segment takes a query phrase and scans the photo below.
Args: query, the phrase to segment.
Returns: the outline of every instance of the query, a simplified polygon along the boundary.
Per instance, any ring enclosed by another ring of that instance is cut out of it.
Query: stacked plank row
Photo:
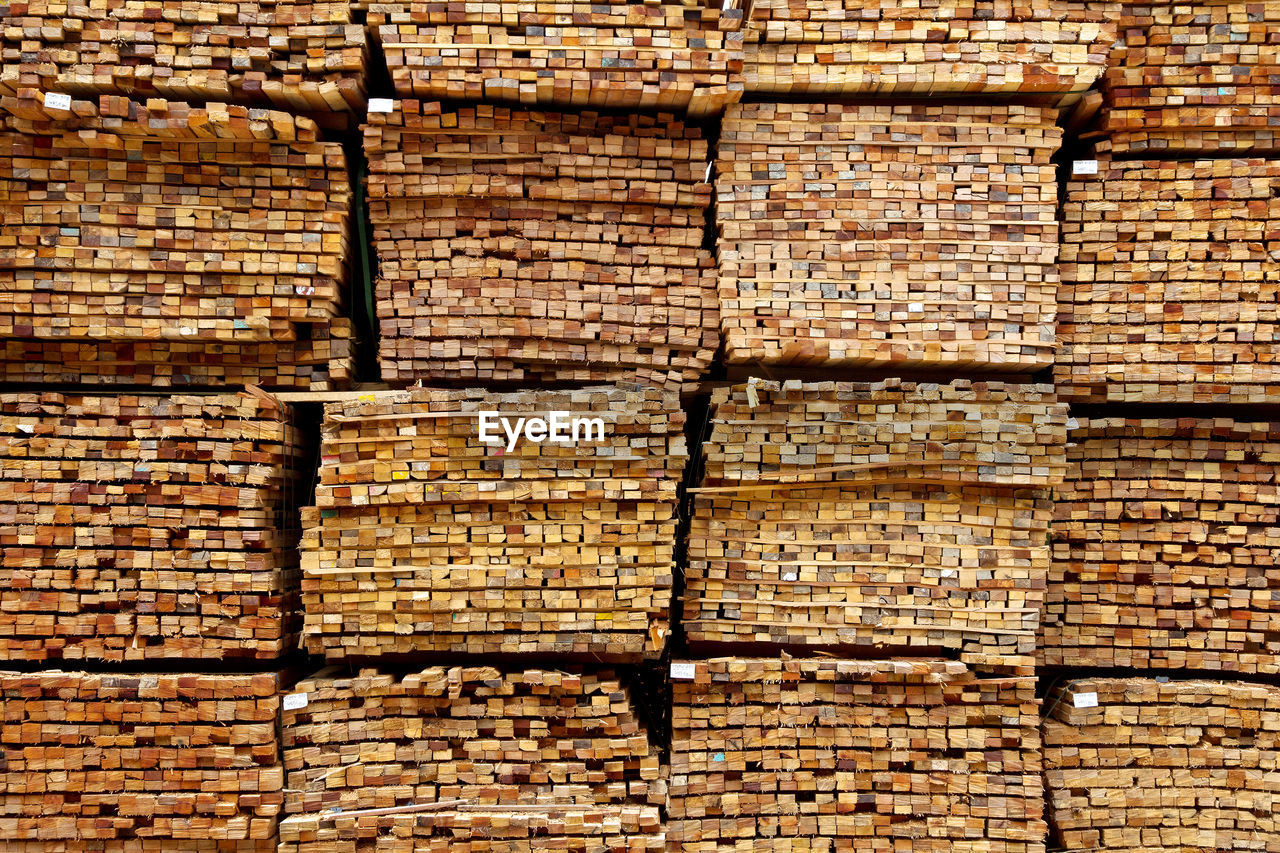
[[[1050,159],[1062,140],[1054,110],[1013,106],[934,106],[739,104],[726,114],[718,148],[716,185],[721,323],[729,363],[1033,371],[1052,364],[1057,272],[1056,170]]]
[[[350,324],[338,314],[345,282],[351,193],[341,145],[318,141],[315,123],[279,112],[211,104],[200,108],[153,100],[144,105],[121,98],[74,102],[69,110],[46,106],[36,93],[0,99],[0,196],[4,197],[5,225],[0,244],[0,380],[36,383],[133,384],[187,386],[243,384],[320,389],[349,376]]]
[[[729,853],[733,851],[879,851],[897,853],[968,851],[1040,853],[1045,849],[1039,745],[1039,707],[1032,678],[978,679],[959,661],[919,660],[897,662],[723,658],[688,664],[682,680],[675,681],[668,832],[673,848],[690,853]]]
[[[867,647],[916,654],[947,652],[970,664],[1028,674],[1034,663],[1035,636],[1048,567],[1049,489],[1062,479],[1066,415],[1046,385],[969,384],[958,380],[949,385],[902,383],[762,383],[717,390],[712,399],[712,431],[702,448],[706,474],[696,496],[690,534],[684,623],[691,642],[750,642],[817,647]]]
[[[316,507],[303,511],[303,595],[306,648],[334,659],[430,652],[478,654],[553,653],[632,661],[661,651],[665,643],[673,571],[677,484],[685,459],[684,416],[675,393],[616,388],[492,394],[474,390],[392,392],[326,407]],[[539,431],[508,435],[535,418],[546,422]]]
[[[365,105],[364,78],[367,61],[366,36],[362,26],[352,21],[351,4],[305,0],[145,0],[139,3],[122,0],[77,4],[45,0],[0,5],[0,94],[13,95],[27,87],[85,97],[107,94],[282,107],[297,112],[345,112],[361,110]]]
[[[5,849],[14,853],[160,851],[235,851],[239,853],[274,853],[278,817],[284,798],[277,720],[279,680],[277,675],[101,675],[47,671],[31,674],[0,672],[2,770],[0,774],[0,827]]]
[[[1275,357],[1277,339],[1277,255],[1273,245],[1280,222],[1280,161],[1219,159],[1188,161],[1097,162],[1096,175],[1078,175],[1069,183],[1063,215],[1062,288],[1058,333],[1062,344],[1055,369],[1055,382],[1063,398],[1084,402],[1148,402],[1273,404],[1280,400],[1280,370]]]
[[[662,116],[532,113],[485,106],[446,112],[439,105],[405,101],[391,114],[371,114],[364,135],[370,166],[370,212],[381,269],[377,289],[383,379],[393,382],[590,382],[628,380],[676,387],[699,376],[710,363],[717,344],[714,282],[709,254],[701,248],[709,197],[707,144],[696,129]]]
[[[0,657],[12,661],[82,660],[111,662],[174,659],[276,658],[285,653],[296,637],[297,573],[295,504],[300,446],[287,410],[268,397],[250,394],[191,397],[61,395],[48,393],[0,395]]]
[[[1057,827],[1060,849],[1071,851],[1142,851],[1146,853],[1235,850],[1274,851],[1280,831],[1275,819],[1280,792],[1276,771],[1280,733],[1280,688],[1267,685],[1202,681],[1164,682],[1141,678],[1092,678],[1063,684],[1049,693],[1050,714],[1044,725],[1046,784],[1052,822]]]
[[[581,674],[534,670],[504,673],[490,667],[433,668],[400,677],[365,670],[353,678],[325,671],[302,683],[284,700],[283,731],[288,816],[281,824],[281,853],[484,850],[663,851],[665,838],[658,808],[666,796],[658,759],[634,713],[629,688],[609,671]]]

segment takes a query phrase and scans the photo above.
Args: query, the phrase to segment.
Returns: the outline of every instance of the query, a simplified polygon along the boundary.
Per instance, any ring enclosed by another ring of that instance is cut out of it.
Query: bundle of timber
[[[1049,562],[1050,488],[1062,479],[1067,408],[1055,403],[1050,386],[957,382],[947,385],[888,382],[876,383],[755,383],[717,390],[712,398],[712,433],[703,446],[705,477],[696,494],[689,538],[684,623],[691,642],[761,642],[781,645],[911,647],[916,654],[956,653],[968,664],[1030,672]]]
[[[437,0],[374,0],[368,3],[368,22],[385,55],[395,90],[400,96],[472,101],[492,101],[557,107],[686,112],[694,116],[716,115],[741,96],[743,51],[741,27],[743,14],[736,0],[656,0],[642,4],[623,0],[556,2],[550,0],[442,3]]]
[[[483,105],[445,113],[439,105],[405,101],[393,113],[371,113],[365,130],[371,217],[380,265],[377,298],[381,337],[382,378],[387,381],[638,381],[677,386],[698,377],[710,363],[717,345],[713,261],[702,245],[710,196],[708,146],[698,130],[665,116],[530,113]]]
[[[1104,79],[1105,106],[1103,128],[1109,136],[1099,147],[1114,154],[1147,157],[1192,153],[1208,155],[1244,151],[1280,153],[1280,45],[1274,36],[1280,24],[1280,3],[1233,0],[1191,0],[1187,2],[1125,2],[1120,20],[1120,37]]]
[[[683,853],[730,853],[734,851],[822,851],[1043,853],[1045,832],[1039,746],[1039,707],[1032,678],[977,679],[962,663],[941,660],[869,661],[723,658],[671,666],[674,696],[668,835],[671,849]]]
[[[0,659],[39,661],[61,659],[133,661],[167,659],[279,658],[296,642],[297,575],[295,503],[301,448],[288,411],[266,395],[242,394],[199,397],[113,396],[0,394],[0,475],[5,485],[0,524]]]
[[[61,0],[12,0],[0,6],[0,54],[5,62],[0,72],[0,94],[13,95],[28,87],[78,96],[121,95],[235,103],[254,106],[272,105],[300,112],[361,111],[365,104],[366,37],[363,26],[353,22],[350,3],[301,0],[115,0],[71,5]]]
[[[1275,818],[1280,789],[1275,768],[1280,761],[1280,688],[1268,685],[1213,681],[1168,681],[1139,678],[1089,678],[1054,687],[1046,701],[1051,710],[1043,730],[1045,774],[1050,823],[1063,850],[1126,853],[1194,853],[1214,851],[1274,851],[1280,844],[1280,827]]]
[[[633,660],[660,652],[665,644],[677,522],[676,491],[686,454],[679,396],[654,389],[593,388],[582,390],[491,394],[481,391],[420,390],[377,394],[364,401],[326,407],[317,506],[303,510],[304,634],[309,651],[336,659],[429,651],[476,654],[533,652],[590,655],[592,659]]]
[[[75,102],[63,110],[53,97],[29,91],[16,98],[0,98],[0,192],[6,200],[0,235],[0,376],[4,381],[192,386],[226,383],[320,389],[349,377],[351,324],[339,314],[346,273],[350,188],[342,145],[318,141],[315,123],[280,112],[212,104],[200,108],[154,100],[142,104],[117,97]]]
[[[720,139],[716,177],[721,319],[728,362],[836,366],[866,365],[1032,371],[1052,364],[1057,276],[1057,172],[1050,160],[1062,140],[1053,110],[1015,106],[757,104],[737,104],[726,114]]]
[[[949,0],[925,3],[896,0],[754,0],[748,22],[743,77],[746,91],[814,97],[838,95],[933,96],[1011,95],[1051,106],[1073,103],[1103,73],[1116,32],[1117,3],[1074,0],[1034,0],[1016,5],[1005,0]]]
[[[122,851],[191,851],[269,853],[275,849],[278,817],[284,798],[277,729],[279,675],[272,673],[249,675],[111,675],[48,671],[32,673],[0,672],[0,692],[4,723],[0,730],[4,756],[0,824],[5,850],[35,851]]]
[[[281,853],[369,853],[376,850],[450,851],[469,850],[663,851],[664,837],[658,809],[666,794],[659,759],[633,709],[631,690],[611,672],[502,671],[487,667],[433,668],[400,677],[368,670],[349,678],[327,670],[302,683],[284,700],[283,731],[287,818],[281,822]]]
[[[1280,401],[1280,367],[1275,358],[1278,331],[1275,234],[1280,226],[1280,160],[1221,160],[1076,163],[1064,207],[1058,337],[1063,345],[1056,359],[1055,382],[1062,397],[1080,402],[1273,404]]]

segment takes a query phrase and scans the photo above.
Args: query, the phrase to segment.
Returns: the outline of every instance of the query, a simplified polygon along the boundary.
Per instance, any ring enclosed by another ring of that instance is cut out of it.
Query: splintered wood
[[[1112,419],[1082,420],[1070,434],[1066,480],[1056,493],[1053,556],[1042,630],[1042,662],[1052,665],[1133,667],[1280,673],[1280,490],[1276,481],[1280,458],[1280,423],[1250,423],[1221,419]]]
[[[1055,111],[1015,106],[930,106],[750,104],[734,105],[726,115],[719,142],[716,180],[721,324],[728,362],[796,365],[955,368],[1032,372],[1052,364],[1057,280],[1057,178],[1051,159],[1061,142]]]
[[[114,0],[77,4],[56,0],[12,0],[0,5],[0,94],[15,94],[28,87],[85,97],[105,94],[276,106],[303,112],[351,111],[364,109],[364,76],[367,57],[365,28],[353,22],[350,3],[283,0]]]
[[[382,379],[391,382],[637,381],[674,387],[697,378],[710,364],[718,343],[712,258],[702,245],[710,196],[708,146],[697,129],[663,116],[533,113],[483,106],[443,113],[439,105],[405,101],[394,113],[370,113],[364,141],[369,163],[370,212],[381,272],[376,288],[381,337]]]
[[[1039,745],[1039,706],[1032,678],[978,679],[959,662],[935,660],[864,661],[724,658],[672,666],[674,682],[668,838],[671,850],[681,853],[730,853],[743,850],[800,853],[822,851],[1043,853],[1045,831]]]
[[[1254,159],[1096,163],[1096,175],[1078,175],[1069,183],[1064,211],[1058,336],[1063,347],[1057,355],[1054,378],[1060,395],[1074,402],[1275,404],[1280,401],[1280,363],[1276,361],[1278,276],[1274,240],[1280,225],[1280,161]]]
[[[1190,853],[1217,851],[1272,851],[1280,847],[1280,829],[1275,818],[1280,785],[1276,770],[1280,757],[1280,688],[1268,685],[1195,680],[1160,682],[1143,678],[1090,678],[1055,687],[1045,701],[1051,711],[1043,729],[1049,819],[1062,850],[1119,853]]]
[[[45,395],[0,394],[0,475],[5,490],[0,505],[0,659],[135,661],[165,659],[277,658],[296,645],[297,571],[295,506],[300,448],[287,411],[266,396],[245,394],[197,397]]]
[[[106,675],[49,671],[33,673],[0,672],[0,700],[3,704],[0,828],[6,850],[123,853],[269,853],[274,849],[284,784],[277,727],[279,675],[272,673],[249,675]]]
[[[593,659],[632,660],[662,652],[668,628],[677,519],[677,489],[686,455],[679,396],[650,389],[595,388],[586,390],[497,394],[479,391],[416,391],[379,394],[368,401],[326,406],[316,507],[303,510],[303,599],[307,650],[336,659],[432,651],[477,654],[548,653],[586,655]],[[521,430],[521,419],[546,421],[541,428],[512,440],[507,432]]]
[[[948,385],[891,382],[878,383],[758,383],[716,390],[712,398],[712,432],[702,448],[706,474],[695,498],[688,547],[684,623],[690,642],[745,642],[834,647],[872,646],[921,654],[956,654],[967,663],[1029,673],[1034,664],[1035,638],[1048,570],[1049,489],[1063,477],[1066,408],[1055,403],[1051,387],[957,382]]]
[[[1117,155],[1149,157],[1193,153],[1211,155],[1236,152],[1280,153],[1280,46],[1275,37],[1280,24],[1280,3],[1232,0],[1196,0],[1192,2],[1125,3],[1120,21],[1120,40],[1113,52],[1104,80],[1105,107],[1102,126],[1108,135],[1099,148]]]
[[[623,0],[552,2],[548,0],[506,0],[445,3],[432,0],[368,3],[368,24],[384,53],[396,93],[405,97],[615,109],[684,111],[700,117],[719,113],[742,94],[742,11],[735,0],[656,0],[642,4]]]
[[[351,195],[342,145],[318,141],[315,123],[278,112],[212,104],[197,108],[152,99],[144,105],[121,98],[74,102],[70,110],[46,108],[37,92],[0,100],[0,194],[4,199],[0,246],[0,379],[36,383],[133,384],[176,386],[239,384],[322,389],[347,378],[350,366],[350,323],[339,316],[345,282]]]
[[[940,2],[904,2],[900,0],[754,0],[748,24],[743,78],[746,91],[806,96],[934,96],[1019,95],[1053,106],[1074,102],[1103,72],[1116,31],[1117,3],[1038,0],[1015,4],[1004,0],[944,0]]]
[[[534,670],[507,672],[485,667],[457,667],[397,676],[366,670],[355,677],[340,677],[327,670],[302,683],[284,700],[283,731],[287,818],[282,821],[280,853],[367,853],[396,850],[436,853],[464,850],[523,853],[535,850],[590,851],[663,851],[664,837],[658,806],[666,800],[658,756],[635,713],[630,689],[610,672],[576,673]]]

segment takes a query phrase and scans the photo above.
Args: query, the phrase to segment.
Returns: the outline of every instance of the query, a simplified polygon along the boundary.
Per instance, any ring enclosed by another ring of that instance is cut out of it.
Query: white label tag
[[[1073,162],[1072,175],[1098,175],[1099,164],[1097,160],[1081,160]]]
[[[1076,418],[1070,416],[1067,421],[1066,426],[1069,430],[1074,430],[1078,428],[1079,424]]]
[[[1098,698],[1096,692],[1076,693],[1073,698],[1073,703],[1075,708],[1093,708],[1098,706]]]
[[[284,710],[297,710],[307,707],[308,703],[308,693],[296,693],[284,696],[282,704]]]
[[[670,678],[680,680],[693,680],[696,676],[696,664],[692,663],[682,663],[672,662],[670,666]]]
[[[386,98],[373,98],[369,100],[368,109],[368,113],[391,113],[394,109],[394,103],[392,99]]]
[[[70,110],[72,102],[70,95],[59,93],[45,93],[43,103],[46,108],[60,110]]]

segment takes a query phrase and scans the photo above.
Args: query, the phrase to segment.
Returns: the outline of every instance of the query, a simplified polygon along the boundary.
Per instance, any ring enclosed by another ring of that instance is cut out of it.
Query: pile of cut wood
[[[1280,153],[1280,44],[1275,37],[1280,24],[1280,5],[1273,2],[1248,3],[1237,0],[1174,2],[1125,2],[1120,20],[1120,37],[1104,78],[1104,129],[1108,135],[1099,148],[1117,155],[1162,156],[1170,154],[1214,154],[1245,151],[1260,153]]]
[[[350,3],[303,0],[119,0],[77,4],[53,0],[31,0],[0,5],[0,54],[5,62],[0,72],[0,94],[12,95],[27,87],[84,97],[104,94],[277,106],[300,112],[345,112],[362,110],[365,103],[366,37],[363,26],[353,22]]]
[[[298,487],[300,446],[288,411],[263,394],[192,397],[63,395],[46,394],[0,394],[0,473],[5,491],[0,507],[0,655],[7,660],[101,660],[274,658],[286,653],[296,639],[297,575],[295,493]]]
[[[724,658],[672,665],[674,700],[668,835],[671,849],[683,853],[725,853],[736,850],[950,853],[959,850],[1028,853],[1044,851],[1044,791],[1040,776],[1039,707],[1032,678],[978,679],[959,662],[935,660],[866,661]]]
[[[476,654],[559,653],[629,661],[662,651],[667,636],[677,519],[676,492],[686,456],[683,412],[675,393],[611,387],[580,390],[491,394],[480,391],[419,390],[378,394],[367,402],[335,403],[326,408],[316,505],[303,511],[303,600],[307,649],[334,659],[430,651]]]
[[[898,367],[1030,371],[1052,364],[1057,281],[1057,172],[1050,159],[1062,140],[1054,110],[1013,106],[796,105],[751,103],[732,106],[725,118],[718,148],[716,185],[721,321],[729,363]]]
[[[328,853],[336,849],[357,853],[396,849],[423,851],[473,850],[663,851],[664,837],[659,808],[666,795],[657,753],[635,713],[630,688],[610,672],[576,673],[540,670],[504,672],[488,667],[433,668],[398,677],[368,669],[351,678],[326,670],[301,683],[284,699],[283,732],[288,817],[282,821],[280,853]]]
[[[155,674],[110,675],[49,671],[37,673],[0,672],[0,701],[3,705],[0,829],[5,849],[25,853],[122,851],[234,851],[238,853],[274,853],[278,818],[283,799],[278,728],[278,674],[237,675]]]
[[[1103,72],[1116,33],[1117,3],[1073,0],[1033,0],[1018,4],[980,0],[942,0],[938,2],[907,2],[903,0],[754,0],[748,24],[743,78],[746,91],[821,97],[857,95],[904,96],[957,96],[1016,95],[1052,106],[1075,101]]]
[[[710,196],[708,146],[697,129],[664,116],[534,113],[484,106],[443,113],[439,105],[405,101],[394,113],[371,113],[363,141],[369,160],[370,212],[381,269],[377,289],[383,379],[392,382],[638,381],[677,386],[698,377],[710,363],[717,345],[713,261],[702,245]]]
[[[696,496],[689,538],[684,621],[690,642],[747,642],[830,647],[873,646],[917,654],[957,654],[966,663],[1030,672],[1049,563],[1050,488],[1063,477],[1066,407],[1055,403],[1050,386],[957,382],[946,385],[891,382],[876,383],[754,383],[716,390],[712,398],[712,433],[703,446],[705,476]]]
[[[1064,209],[1058,334],[1062,347],[1057,356],[1054,380],[1062,397],[1079,402],[1275,404],[1280,401],[1280,366],[1274,355],[1279,340],[1275,236],[1280,225],[1280,162],[1258,159],[1213,160],[1075,163]]]
[[[1042,631],[1042,661],[1052,665],[1160,668],[1280,673],[1280,577],[1275,560],[1280,551],[1280,487],[1276,486],[1280,460],[1280,423],[1249,423],[1222,419],[1113,419],[1082,420],[1070,434],[1068,473],[1056,496],[1053,558]]]
[[[342,145],[318,141],[315,123],[280,112],[210,104],[199,108],[151,99],[144,105],[114,96],[58,107],[51,96],[0,97],[0,193],[5,197],[5,220],[0,235],[0,380],[39,383],[132,384],[188,386],[230,383],[320,389],[349,375],[350,323],[338,316],[346,272],[350,188]]]
[[[656,0],[642,4],[620,0],[557,2],[551,0],[441,3],[436,0],[369,1],[368,23],[383,51],[397,94],[406,97],[630,110],[687,112],[697,116],[714,115],[741,96],[743,47],[740,29],[743,14],[736,0]]]
[[[1276,817],[1280,786],[1275,767],[1280,761],[1280,688],[1269,685],[1211,681],[1162,681],[1133,677],[1080,679],[1054,688],[1045,701],[1050,710],[1043,729],[1045,776],[1050,821],[1062,850],[1146,853],[1275,849],[1280,830]]]

